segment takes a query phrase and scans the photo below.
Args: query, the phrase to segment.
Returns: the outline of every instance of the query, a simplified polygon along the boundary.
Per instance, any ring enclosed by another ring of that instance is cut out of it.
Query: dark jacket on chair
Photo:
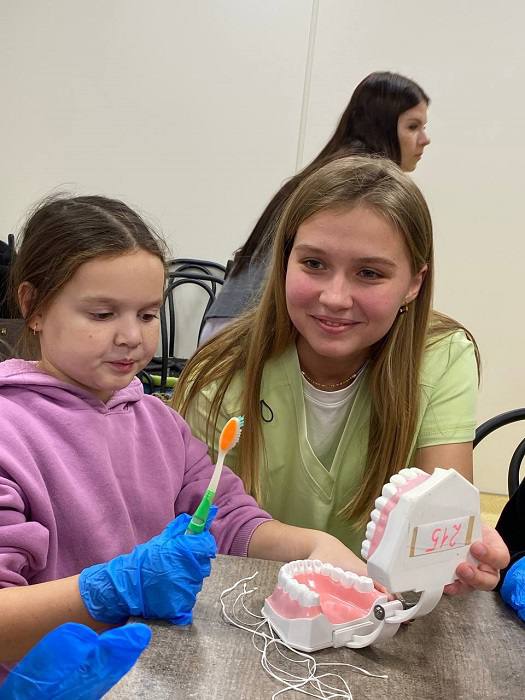
[[[496,528],[508,547],[511,557],[509,567],[501,572],[500,584],[501,584],[507,571],[514,563],[525,555],[525,477],[504,508],[497,523]]]

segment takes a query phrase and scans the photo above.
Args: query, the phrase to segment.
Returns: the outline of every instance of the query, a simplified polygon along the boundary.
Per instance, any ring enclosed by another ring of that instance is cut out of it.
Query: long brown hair
[[[376,71],[365,77],[355,89],[330,139],[311,163],[284,183],[265,208],[245,243],[236,253],[229,274],[232,278],[248,267],[253,255],[266,256],[272,245],[278,222],[287,200],[304,178],[330,160],[351,155],[372,155],[387,158],[401,165],[401,152],[397,133],[398,119],[401,114],[422,102],[428,105],[431,99],[416,82],[402,75],[386,71]]]
[[[35,314],[48,305],[60,290],[72,277],[82,264],[99,256],[114,256],[142,249],[156,256],[165,264],[166,247],[163,241],[140,216],[123,202],[101,196],[83,196],[71,197],[59,195],[48,198],[40,203],[29,216],[19,235],[19,246],[10,272],[9,289],[12,305],[17,316],[19,308],[18,290],[23,281],[30,283],[33,291],[23,312],[27,324]],[[39,357],[40,350],[37,336],[32,335],[27,325],[21,340],[22,357]]]
[[[414,182],[389,160],[353,156],[331,161],[305,179],[290,198],[278,227],[269,277],[259,306],[233,322],[201,348],[187,365],[179,381],[174,402],[184,416],[201,390],[212,382],[217,382],[217,391],[213,399],[207,425],[207,443],[215,444],[219,409],[232,379],[237,370],[244,372],[241,405],[245,420],[238,453],[238,469],[246,488],[259,500],[262,496],[260,467],[264,453],[260,420],[260,389],[263,370],[268,359],[279,355],[297,339],[297,333],[287,313],[285,293],[285,280],[288,259],[298,227],[311,216],[322,210],[351,208],[362,205],[384,217],[404,238],[413,274],[428,266],[418,295],[403,314],[398,316],[389,331],[371,350],[366,377],[371,399],[367,461],[364,479],[359,490],[342,511],[343,516],[360,524],[367,517],[372,503],[384,482],[406,462],[413,446],[420,405],[420,371],[425,348],[436,336],[462,328],[457,322],[431,310],[433,283],[433,244],[431,219],[425,200]]]

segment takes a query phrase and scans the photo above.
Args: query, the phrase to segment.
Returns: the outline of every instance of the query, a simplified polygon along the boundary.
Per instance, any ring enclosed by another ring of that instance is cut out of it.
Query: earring
[[[399,315],[401,315],[407,312],[408,308],[408,304],[403,304],[399,309]]]
[[[35,325],[32,329],[33,336],[35,336],[37,332],[38,328],[38,326],[36,323]]]

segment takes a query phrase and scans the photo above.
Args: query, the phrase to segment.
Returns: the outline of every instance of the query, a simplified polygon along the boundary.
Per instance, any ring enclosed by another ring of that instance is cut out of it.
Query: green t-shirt
[[[364,533],[350,527],[351,523],[337,515],[355,493],[363,476],[367,452],[370,402],[366,372],[361,382],[334,455],[331,470],[327,470],[316,457],[308,443],[302,382],[296,348],[293,344],[280,357],[270,359],[264,368],[260,392],[262,433],[266,455],[266,467],[261,469],[262,500],[260,505],[275,518],[288,524],[322,530],[333,534],[359,555]],[[429,446],[473,441],[475,429],[475,413],[478,381],[474,347],[462,331],[458,331],[432,343],[426,351],[421,372],[421,410],[410,458],[406,466],[412,465],[416,449]],[[207,417],[216,388],[212,382],[194,401],[187,415],[193,434],[205,441]],[[222,403],[218,426],[219,431],[230,417],[240,414],[243,373],[239,372],[233,379]],[[235,472],[237,455],[234,449],[228,456],[226,462]]]

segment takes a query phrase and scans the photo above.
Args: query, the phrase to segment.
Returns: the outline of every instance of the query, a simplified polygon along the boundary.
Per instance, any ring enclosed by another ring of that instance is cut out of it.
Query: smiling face
[[[424,149],[430,142],[430,138],[426,135],[427,113],[427,104],[423,101],[414,107],[402,113],[398,119],[397,131],[401,155],[401,161],[400,166],[403,171],[410,172],[414,170],[423,154]]]
[[[400,307],[416,298],[422,283],[425,269],[416,274],[412,273],[408,252],[402,235],[384,218],[362,205],[349,210],[326,210],[313,215],[299,226],[289,258],[286,277],[286,300],[289,316],[298,333],[297,348],[301,367],[309,377],[320,383],[339,381],[346,378],[366,361],[373,345],[386,335],[397,318]]]
[[[154,255],[141,249],[114,257],[99,257],[81,265],[70,280],[64,285],[43,311],[30,318],[30,326],[37,329],[40,338],[41,354],[40,368],[61,380],[88,390],[103,401],[107,401],[115,391],[128,385],[135,374],[147,365],[154,353],[158,342],[159,325],[158,314],[163,292],[164,270],[161,260]]]

